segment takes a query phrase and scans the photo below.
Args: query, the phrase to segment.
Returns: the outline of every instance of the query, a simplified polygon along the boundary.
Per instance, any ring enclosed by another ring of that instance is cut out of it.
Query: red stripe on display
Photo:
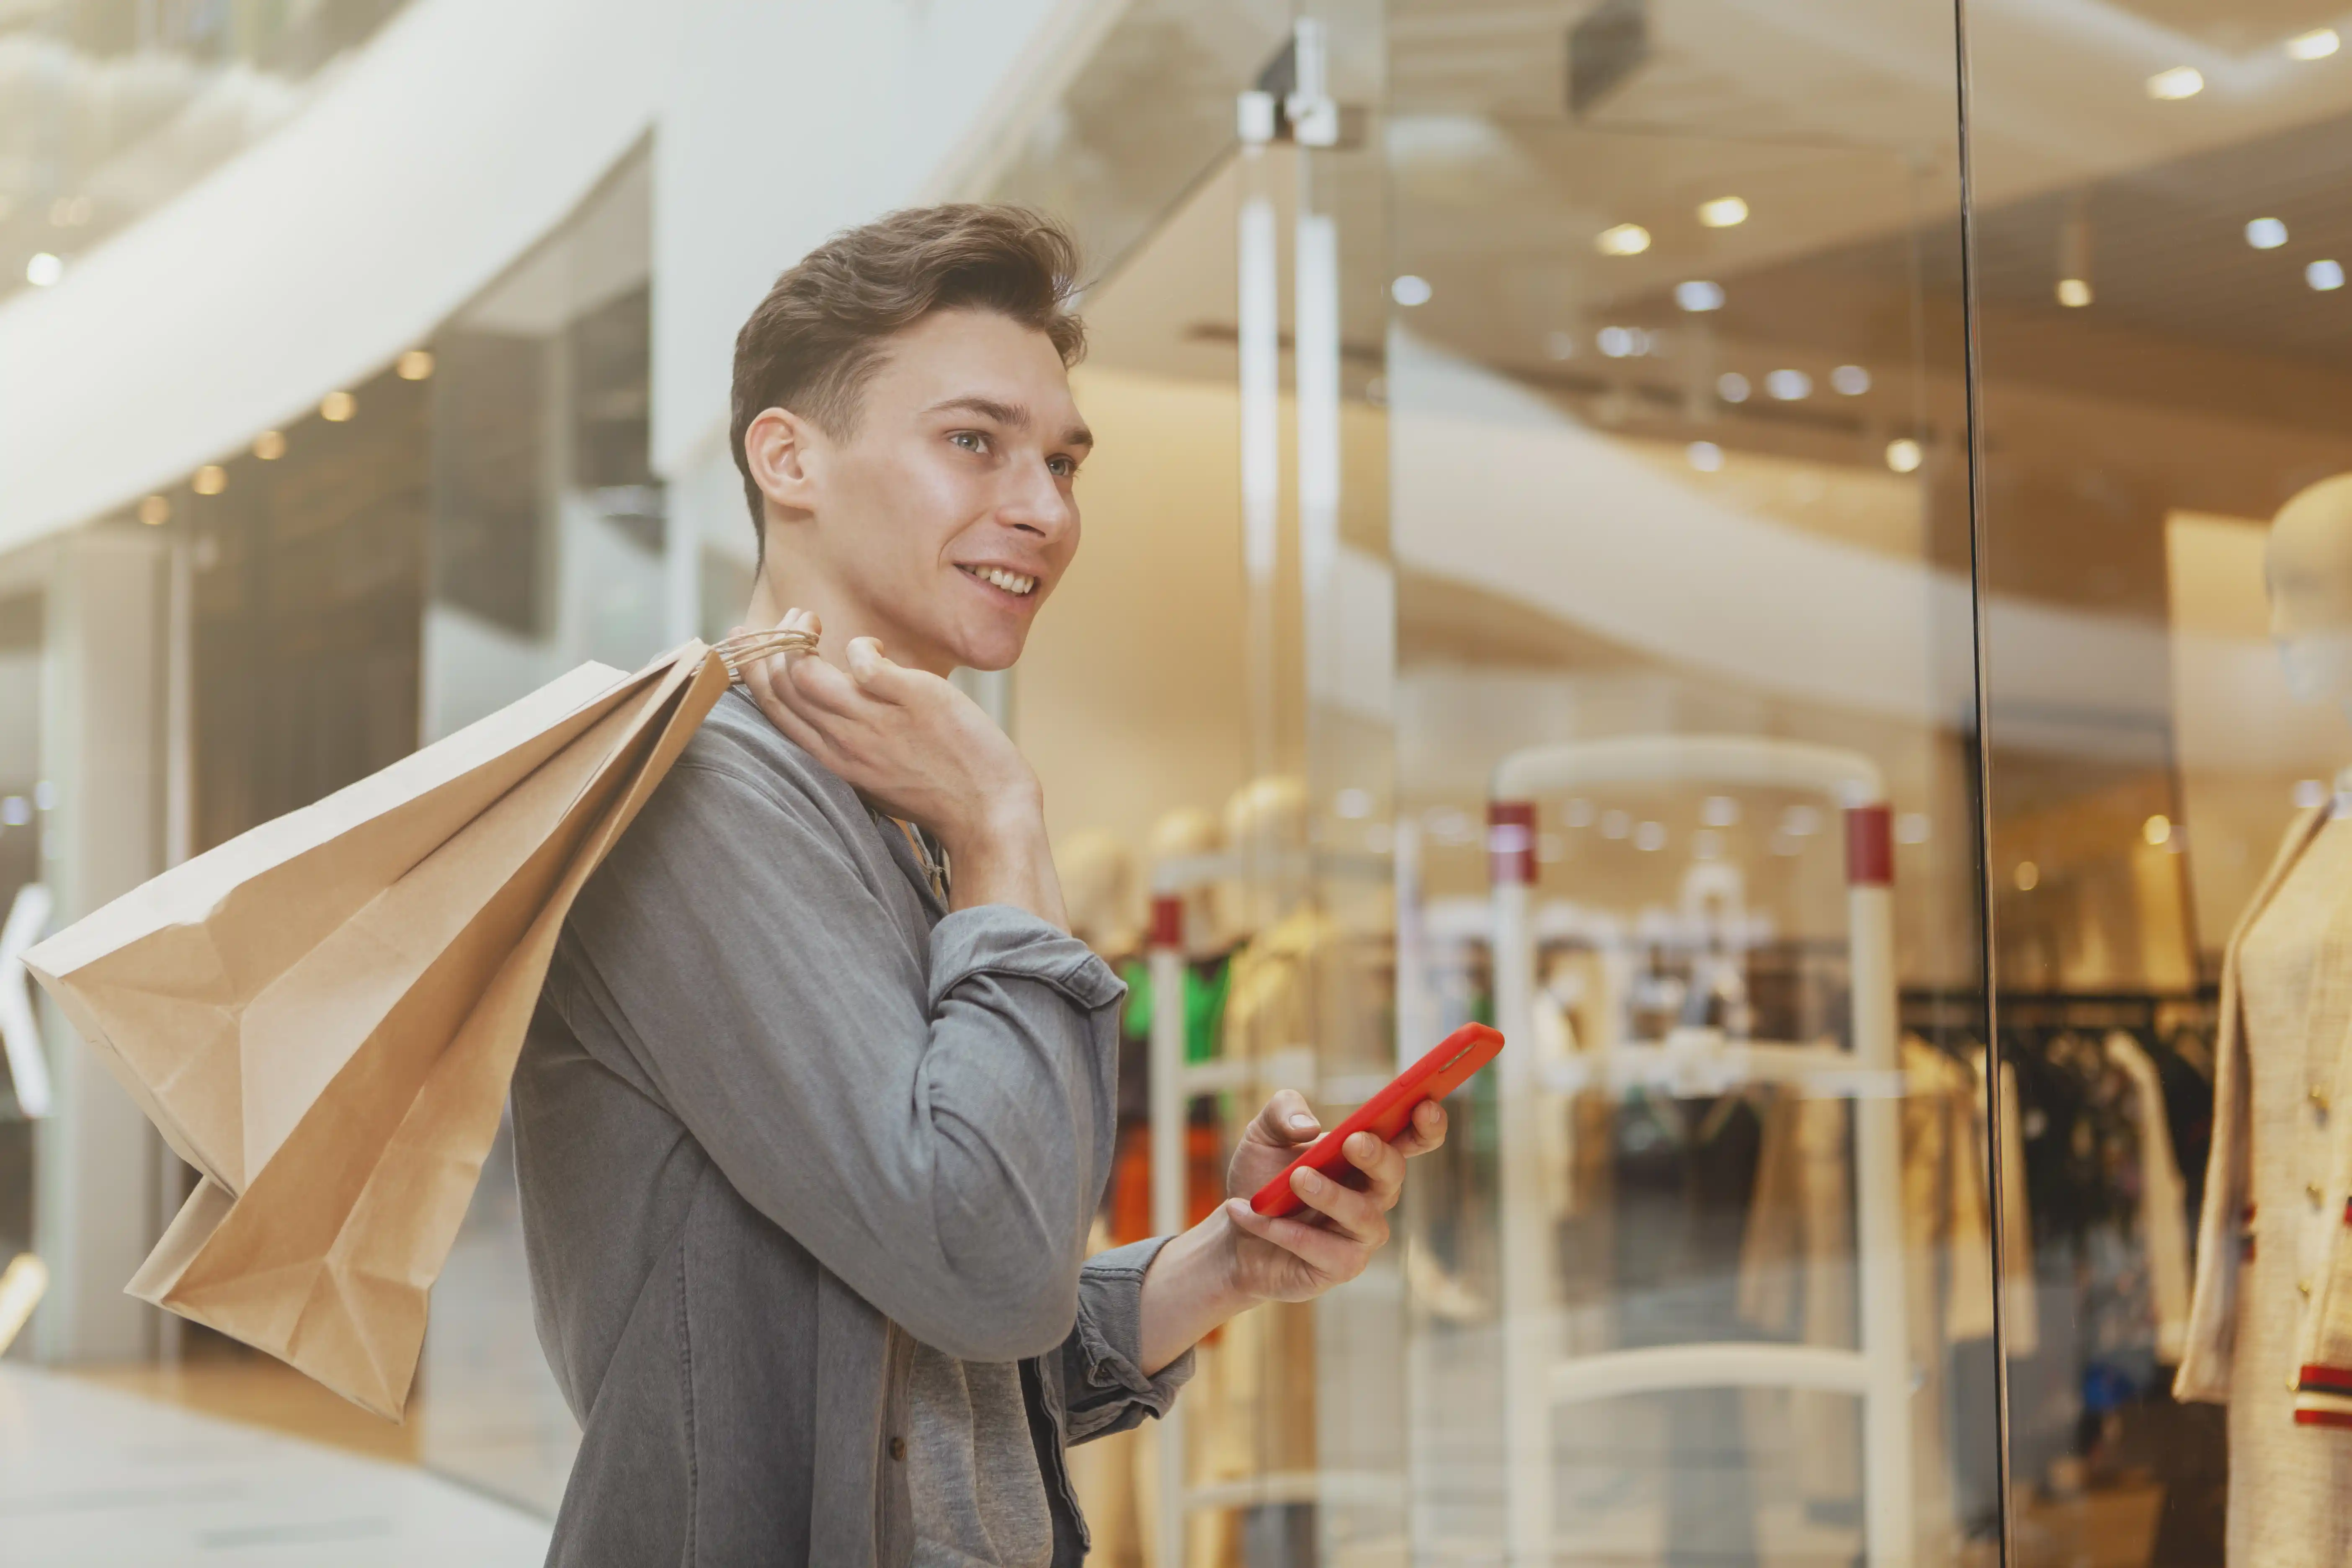
[[[1532,802],[1491,801],[1488,813],[1488,840],[1491,879],[1497,884],[1532,885],[1536,879],[1536,849],[1537,807]]]
[[[2294,1413],[2294,1420],[2297,1425],[2352,1428],[2352,1413],[2298,1409]]]
[[[1890,886],[1894,876],[1890,807],[1882,804],[1849,808],[1844,815],[1846,836],[1846,880],[1850,886]]]
[[[1183,946],[1184,930],[1184,905],[1181,896],[1157,896],[1151,902],[1150,946],[1165,949],[1180,949]]]
[[[2298,1386],[2300,1390],[2347,1396],[2352,1396],[2352,1369],[2317,1364],[2305,1364],[2299,1373]]]

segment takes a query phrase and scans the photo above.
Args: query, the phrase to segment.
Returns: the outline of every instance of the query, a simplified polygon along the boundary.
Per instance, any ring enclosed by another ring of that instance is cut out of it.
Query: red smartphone
[[[1284,1216],[1304,1206],[1292,1185],[1292,1174],[1304,1166],[1349,1185],[1360,1184],[1363,1174],[1346,1160],[1342,1146],[1357,1131],[1370,1131],[1385,1142],[1402,1133],[1422,1101],[1444,1099],[1493,1058],[1506,1043],[1503,1036],[1492,1027],[1473,1022],[1456,1030],[1334,1128],[1320,1136],[1285,1170],[1257,1192],[1251,1200],[1254,1211],[1267,1216]]]

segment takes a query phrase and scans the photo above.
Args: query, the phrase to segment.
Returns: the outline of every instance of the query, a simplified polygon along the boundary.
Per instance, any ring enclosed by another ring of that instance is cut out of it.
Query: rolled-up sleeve
[[[1066,1438],[1073,1444],[1136,1426],[1147,1416],[1163,1416],[1194,1368],[1192,1349],[1150,1377],[1141,1371],[1141,1289],[1144,1277],[1166,1237],[1155,1237],[1099,1254],[1087,1261],[1080,1274],[1076,1323],[1059,1353]]]

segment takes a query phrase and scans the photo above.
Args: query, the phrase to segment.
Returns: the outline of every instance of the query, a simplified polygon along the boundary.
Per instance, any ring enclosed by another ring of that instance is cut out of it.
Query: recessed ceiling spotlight
[[[2308,264],[2305,273],[2306,281],[2311,289],[2320,291],[2331,291],[2345,287],[2346,274],[2343,266],[2336,259],[2320,259]]]
[[[39,252],[29,258],[26,265],[25,277],[27,283],[36,288],[47,288],[60,280],[64,268],[62,258],[50,252]]]
[[[354,416],[356,410],[356,399],[349,391],[338,390],[329,394],[322,399],[320,409],[321,417],[330,422],[347,422]]]
[[[2059,279],[2055,287],[2055,296],[2061,305],[2067,308],[2077,309],[2088,306],[2093,300],[2093,291],[2089,281],[2081,278],[2071,277]]]
[[[1553,331],[1548,334],[1546,342],[1549,356],[1557,361],[1564,361],[1574,357],[1576,351],[1576,340],[1573,334],[1565,331]]]
[[[2287,228],[2284,222],[2274,217],[2260,217],[2246,223],[2244,236],[2248,244],[2256,249],[2272,249],[2283,246],[2289,237]]]
[[[2146,89],[2149,97],[2160,100],[2180,100],[2195,96],[2204,89],[2205,81],[2200,71],[2192,67],[2180,66],[2157,73],[2147,79]]]
[[[1637,224],[1624,223],[1602,230],[1594,239],[1596,249],[1604,256],[1630,256],[1643,253],[1650,247],[1652,237],[1647,229]]]
[[[1924,455],[1920,443],[1912,438],[1905,437],[1891,441],[1885,448],[1885,460],[1889,469],[1899,474],[1906,474],[1919,469]]]
[[[417,382],[429,378],[435,369],[435,357],[429,350],[418,348],[404,352],[395,363],[395,373],[403,380]]]
[[[200,496],[216,496],[225,490],[227,478],[226,469],[218,464],[210,464],[200,467],[194,473],[192,479],[192,489]]]
[[[1725,402],[1738,404],[1745,402],[1751,394],[1751,384],[1746,376],[1733,371],[1718,377],[1717,387],[1717,394]]]
[[[1735,226],[1746,221],[1749,215],[1748,205],[1740,196],[1727,195],[1703,202],[1697,208],[1697,216],[1703,226],[1717,228]]]
[[[1809,395],[1812,388],[1811,379],[1801,371],[1785,368],[1773,370],[1765,376],[1765,390],[1774,399],[1781,401],[1798,401]]]
[[[1601,328],[1596,334],[1596,344],[1605,356],[1612,358],[1634,357],[1643,354],[1648,347],[1647,335],[1642,330],[1612,325]]]
[[[1721,469],[1725,457],[1718,444],[1706,441],[1689,443],[1685,450],[1685,456],[1690,467],[1698,471],[1711,473]]]
[[[136,515],[142,523],[150,526],[160,526],[169,521],[171,509],[168,498],[160,494],[150,494],[142,499],[138,506]]]
[[[2318,28],[2294,37],[2285,42],[2284,50],[2293,58],[2307,61],[2321,59],[2335,55],[2340,47],[2339,35],[2332,28]]]
[[[1725,290],[1720,285],[1710,280],[1694,279],[1676,284],[1674,296],[1679,307],[1687,312],[1706,312],[1719,310],[1726,301]]]
[[[1842,395],[1859,396],[1868,392],[1873,383],[1868,371],[1860,365],[1845,364],[1835,367],[1831,374],[1831,384],[1834,390]]]
[[[1433,288],[1426,279],[1417,275],[1406,274],[1398,277],[1392,280],[1391,290],[1392,300],[1401,306],[1411,308],[1425,304],[1433,296]]]
[[[273,461],[282,457],[287,449],[286,438],[282,433],[274,429],[262,432],[255,440],[253,449],[256,458],[264,461]]]

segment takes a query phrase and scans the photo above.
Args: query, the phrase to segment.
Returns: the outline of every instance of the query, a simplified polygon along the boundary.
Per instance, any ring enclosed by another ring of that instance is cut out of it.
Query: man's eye
[[[1066,458],[1055,458],[1048,460],[1049,470],[1058,478],[1073,478],[1076,471],[1076,465],[1073,460]]]
[[[984,437],[978,432],[961,431],[951,434],[950,440],[969,451],[981,452],[985,450],[986,441]]]

